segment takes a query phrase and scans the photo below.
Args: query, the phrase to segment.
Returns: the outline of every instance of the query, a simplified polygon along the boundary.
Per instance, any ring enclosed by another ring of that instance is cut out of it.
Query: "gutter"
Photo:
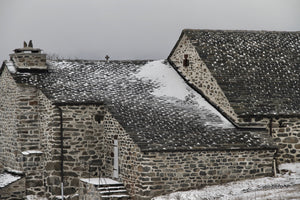
[[[278,172],[279,172],[277,160],[278,149],[277,149],[274,154],[273,159],[273,176],[276,177],[277,173]],[[273,133],[272,131],[273,127],[272,123],[273,125],[273,118],[274,117],[270,116],[269,121],[269,133],[270,137],[274,138],[273,137]]]
[[[64,181],[64,169],[63,171],[64,163],[63,146],[63,120],[62,109],[58,106],[56,106],[59,112],[60,118],[60,138],[61,154],[61,198],[64,199],[64,183],[63,185]]]
[[[278,150],[278,147],[274,146],[269,146],[271,147],[244,147],[226,148],[221,148],[223,147],[217,148],[197,148],[187,149],[182,148],[172,149],[164,149],[166,150],[158,149],[141,149],[141,151],[145,153],[147,152],[151,153],[149,152],[191,152],[198,151],[196,152],[214,151],[227,151],[225,152],[232,151],[252,151],[250,150],[257,151],[261,151],[266,150],[275,151],[275,154]]]

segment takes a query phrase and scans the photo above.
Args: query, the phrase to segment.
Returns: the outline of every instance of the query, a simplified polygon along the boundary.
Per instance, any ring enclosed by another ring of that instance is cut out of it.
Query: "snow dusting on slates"
[[[188,101],[192,102],[202,109],[206,109],[216,116],[216,118],[220,118],[222,123],[206,122],[207,125],[216,126],[220,126],[224,128],[233,128],[233,125],[222,115],[210,104],[198,93],[188,86],[184,81],[172,67],[168,64],[164,64],[162,60],[150,62],[143,66],[140,70],[136,75],[139,78],[152,80],[161,86],[157,88],[151,93],[159,97],[167,97],[170,102],[174,98],[184,101]]]
[[[29,73],[19,72],[12,74],[17,83],[25,84],[38,87],[53,103],[80,104],[105,104],[112,115],[130,136],[136,144],[140,147],[142,151],[175,151],[214,149],[223,149],[274,148],[274,143],[257,132],[252,132],[248,130],[242,131],[235,128],[209,105],[182,80],[173,70],[168,63],[161,61],[108,61],[63,60],[59,61],[48,61],[48,72],[33,72]],[[148,73],[153,70],[153,74]]]

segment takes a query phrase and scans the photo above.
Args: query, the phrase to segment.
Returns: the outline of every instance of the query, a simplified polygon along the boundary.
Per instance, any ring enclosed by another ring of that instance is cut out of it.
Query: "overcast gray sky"
[[[175,44],[183,28],[208,29],[270,30],[287,31],[300,31],[300,0],[41,0],[40,0],[0,0],[0,63],[7,58],[14,48],[22,47],[24,41],[33,40],[34,47],[38,47],[49,53],[55,53],[67,58],[98,59],[103,59],[106,54],[110,55],[111,59],[161,59],[166,58]]]

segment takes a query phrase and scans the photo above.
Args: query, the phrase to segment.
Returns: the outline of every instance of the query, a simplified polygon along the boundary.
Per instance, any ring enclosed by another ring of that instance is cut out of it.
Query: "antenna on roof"
[[[109,58],[111,58],[107,55],[105,56],[106,62],[109,62]]]

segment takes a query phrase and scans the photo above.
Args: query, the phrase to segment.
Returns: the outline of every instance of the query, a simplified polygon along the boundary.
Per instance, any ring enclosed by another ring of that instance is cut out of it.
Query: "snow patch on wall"
[[[41,154],[44,152],[37,150],[30,150],[26,151],[23,151],[22,154],[24,155],[37,154]]]
[[[17,170],[7,167],[5,167],[5,171],[9,172],[10,173],[19,175],[23,175],[25,173],[22,171]]]
[[[14,66],[13,62],[9,61],[6,61],[5,63],[10,73],[16,73],[16,68]]]
[[[9,173],[5,173],[7,172],[0,174],[0,188],[2,188],[20,179],[21,177],[22,176],[13,175]]]

